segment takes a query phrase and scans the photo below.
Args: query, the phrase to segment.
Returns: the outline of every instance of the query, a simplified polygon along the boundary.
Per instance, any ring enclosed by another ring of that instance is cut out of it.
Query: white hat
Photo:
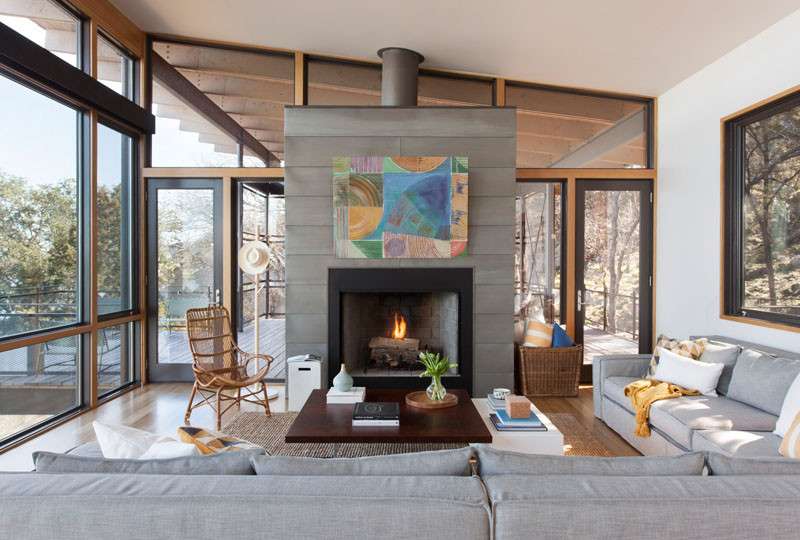
[[[259,274],[265,272],[269,266],[271,257],[271,253],[268,246],[264,242],[258,241],[250,241],[243,244],[239,252],[238,257],[239,265],[243,272],[250,274]]]

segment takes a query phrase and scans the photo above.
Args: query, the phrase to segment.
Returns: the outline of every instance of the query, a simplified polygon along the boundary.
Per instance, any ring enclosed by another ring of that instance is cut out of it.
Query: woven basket
[[[570,347],[532,347],[518,346],[517,378],[518,393],[527,396],[546,397],[550,396],[567,397],[577,396],[581,367],[583,360],[583,350],[581,344]]]

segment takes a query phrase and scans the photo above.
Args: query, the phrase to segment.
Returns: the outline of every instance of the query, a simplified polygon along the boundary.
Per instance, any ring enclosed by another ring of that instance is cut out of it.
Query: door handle
[[[215,291],[215,303],[216,305],[220,305],[220,291],[221,290],[217,289]]]
[[[578,289],[577,294],[577,310],[578,312],[582,311],[582,306],[588,305],[588,302],[583,302],[583,291]]]

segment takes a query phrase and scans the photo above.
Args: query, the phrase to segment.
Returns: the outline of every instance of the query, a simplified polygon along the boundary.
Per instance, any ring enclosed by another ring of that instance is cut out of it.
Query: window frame
[[[743,307],[744,299],[744,251],[743,247],[745,220],[744,211],[744,161],[745,127],[753,123],[770,117],[800,105],[800,88],[799,86],[721,119],[722,167],[721,219],[722,223],[721,270],[721,318],[762,325],[800,332],[800,315],[783,314]]]
[[[124,46],[117,40],[112,37],[110,33],[98,27],[97,34],[97,40],[103,40],[109,45],[113,47],[119,54],[130,62],[130,69],[128,85],[129,96],[123,93],[121,95],[135,104],[140,104],[140,87],[141,61],[139,57]]]

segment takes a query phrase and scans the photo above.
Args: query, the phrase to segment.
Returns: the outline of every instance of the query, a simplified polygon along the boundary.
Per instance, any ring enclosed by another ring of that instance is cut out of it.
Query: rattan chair
[[[194,408],[208,404],[217,412],[217,429],[221,429],[221,416],[234,405],[240,407],[242,401],[263,405],[267,416],[271,416],[266,386],[263,381],[274,359],[270,356],[249,354],[239,348],[233,338],[228,310],[220,305],[205,308],[189,309],[186,313],[186,322],[190,347],[193,357],[193,368],[195,380],[185,418],[187,423]],[[264,361],[256,374],[250,363],[257,359]],[[203,400],[193,405],[196,392],[200,394]],[[227,395],[225,391],[235,391],[235,395]],[[223,409],[223,404],[229,401],[233,402]],[[263,392],[263,400],[258,397]]]

